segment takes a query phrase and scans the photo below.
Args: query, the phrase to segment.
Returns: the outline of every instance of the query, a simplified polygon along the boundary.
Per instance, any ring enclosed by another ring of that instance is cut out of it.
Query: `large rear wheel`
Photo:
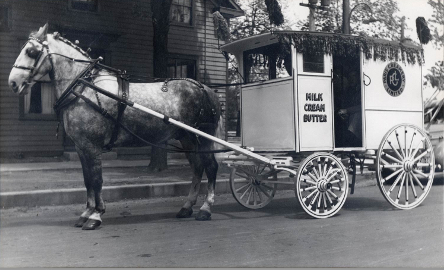
[[[424,201],[432,186],[434,175],[435,162],[432,144],[426,134],[421,129],[412,125],[402,124],[394,127],[386,133],[378,149],[377,156],[377,178],[378,186],[387,201],[392,205],[401,209],[410,209],[414,208]]]

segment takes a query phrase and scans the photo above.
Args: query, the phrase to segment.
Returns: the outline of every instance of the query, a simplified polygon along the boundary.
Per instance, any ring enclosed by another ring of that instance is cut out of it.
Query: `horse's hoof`
[[[211,220],[211,213],[210,213],[206,211],[200,210],[197,215],[195,219],[199,221],[202,221]]]
[[[82,230],[94,230],[101,225],[102,222],[99,220],[88,219],[86,223],[82,225]]]
[[[86,217],[79,217],[78,221],[76,222],[74,226],[77,227],[81,227],[87,222],[88,218]]]
[[[176,214],[176,218],[187,218],[191,217],[191,216],[193,212],[192,208],[188,209],[185,208],[181,208],[179,212]]]

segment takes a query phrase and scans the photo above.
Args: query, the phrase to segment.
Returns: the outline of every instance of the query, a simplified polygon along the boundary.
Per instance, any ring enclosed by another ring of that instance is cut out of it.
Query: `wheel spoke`
[[[399,135],[396,129],[395,133],[396,137],[400,152],[401,152],[402,157],[405,157],[405,155],[402,148],[401,144],[399,140]]]
[[[424,186],[422,184],[413,172],[410,172],[411,176],[413,176],[413,177],[417,183],[421,188],[423,190],[424,190]]]
[[[273,198],[260,186],[258,186],[259,190],[269,198]]]
[[[413,132],[415,133],[413,133],[409,148],[409,150],[408,154],[410,154],[408,156],[410,157],[412,153],[412,146],[414,138],[416,134],[416,131]]]
[[[240,199],[242,199],[252,187],[251,184],[244,192],[240,197]]]
[[[340,170],[338,170],[334,173],[328,178],[327,178],[326,182],[327,180],[327,183],[331,181],[330,180],[337,176],[340,172]]]
[[[263,200],[262,197],[259,191],[260,190],[260,186],[255,187],[256,189],[256,191],[258,195],[260,201],[262,204]]]
[[[327,193],[324,193],[323,195],[324,209],[327,209],[328,207],[326,200],[326,197]]]
[[[419,167],[427,167],[431,168],[432,164],[428,163],[417,163],[416,166]]]
[[[396,179],[394,183],[393,183],[391,187],[387,193],[388,194],[390,194],[396,186],[399,181],[403,176],[405,174],[403,171]]]
[[[304,202],[311,197],[317,192],[319,191],[317,189],[315,190],[307,196],[303,198],[303,200]]]
[[[254,187],[252,185],[248,194],[248,196],[246,202],[248,204],[250,204],[250,200],[252,192],[254,191]]]
[[[328,190],[326,191],[336,199],[338,199],[338,196],[331,191],[332,190]]]
[[[274,190],[274,187],[271,187],[263,183],[261,183],[261,186],[265,187],[270,190]]]
[[[302,181],[309,184],[316,185],[318,184],[308,179],[303,179],[300,181]]]
[[[251,185],[252,184],[248,183],[247,184],[237,189],[236,188],[236,193],[240,192],[240,191],[246,187]]]
[[[323,197],[323,193],[320,193],[320,195],[318,201],[317,208],[319,209],[321,206],[322,199]]]
[[[423,145],[424,139],[425,138],[421,138],[420,142],[417,144],[416,148],[412,154],[411,154],[410,158],[414,158],[419,150],[421,146],[422,143]]]
[[[331,198],[328,192],[328,191],[324,194],[326,195],[328,200],[331,206],[332,205],[333,205],[332,199]]]
[[[322,177],[323,175],[322,169],[321,166],[322,166],[321,163],[321,159],[319,156],[318,160],[318,164],[319,176]]]
[[[391,142],[392,141],[387,140],[387,141],[389,145],[394,151],[398,157],[398,158],[402,160],[403,158],[401,154],[396,150],[398,149],[395,149]]]
[[[302,188],[302,191],[308,191],[313,190],[318,188],[315,186],[310,186],[312,187]]]
[[[410,183],[411,188],[414,195],[415,199],[418,197],[417,194],[416,189],[415,189],[411,173],[408,174],[408,175]]]
[[[408,157],[407,142],[407,130],[405,126],[404,129],[404,143],[405,157]]]
[[[384,169],[385,168],[403,168],[403,165],[401,164],[386,164],[388,165],[384,165],[380,166]]]
[[[428,175],[427,175],[422,172],[417,170],[413,170],[415,173],[420,175],[425,178],[428,178]]]
[[[383,178],[384,182],[385,182],[389,180],[393,177],[398,174],[402,171],[403,171],[403,168],[402,168],[398,170],[393,173],[384,179]]]
[[[328,164],[326,160],[324,162],[324,167],[323,172],[324,172],[323,176],[326,177],[327,175],[327,168]]]
[[[256,194],[256,187],[253,187],[252,192],[253,190],[253,205],[256,206],[257,205]]]
[[[321,178],[320,177],[320,173],[319,175],[316,169],[317,168],[313,166],[313,171],[317,179]]]
[[[389,154],[385,152],[383,152],[382,155],[382,157],[386,157],[390,159],[395,162],[400,163],[402,163],[402,161],[399,161],[401,160],[395,158]]]
[[[420,159],[432,151],[429,149],[427,149],[427,150],[422,153],[422,154],[415,158],[412,162],[414,162],[414,163],[418,161]]]
[[[329,182],[329,183],[333,184],[338,183],[344,180],[345,179],[337,179]]]
[[[405,173],[403,173],[403,175],[400,186],[399,185],[399,190],[397,196],[397,198],[395,202],[398,203],[399,201],[399,200],[402,190],[405,179]]]
[[[409,175],[407,174],[404,176],[406,177],[405,186],[405,197],[406,201],[405,204],[408,205],[409,198],[408,194],[409,192],[408,188],[409,180]]]
[[[316,201],[320,193],[317,189],[316,192],[315,196],[312,198],[312,199],[310,203],[311,205],[315,205],[314,204]]]
[[[342,188],[338,187],[331,187],[331,189],[339,191],[342,191]]]

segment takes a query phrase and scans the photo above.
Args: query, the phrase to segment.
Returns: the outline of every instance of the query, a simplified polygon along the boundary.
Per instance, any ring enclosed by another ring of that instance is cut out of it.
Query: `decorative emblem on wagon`
[[[402,68],[399,64],[395,62],[390,62],[385,68],[383,74],[383,83],[384,87],[388,94],[389,94],[394,97],[396,97],[400,95],[403,91],[405,86],[405,74]]]

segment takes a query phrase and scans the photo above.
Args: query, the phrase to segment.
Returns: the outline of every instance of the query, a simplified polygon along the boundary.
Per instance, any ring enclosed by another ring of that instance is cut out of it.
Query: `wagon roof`
[[[299,53],[320,53],[353,56],[359,55],[362,50],[366,59],[377,59],[383,61],[398,61],[407,62],[410,64],[417,64],[421,65],[424,61],[424,56],[423,49],[419,46],[409,43],[403,43],[367,37],[332,33],[299,31],[276,31],[268,33],[262,34],[246,38],[232,42],[221,47],[221,50],[234,54],[238,54],[244,51],[261,47],[268,45],[277,43],[282,40],[291,40]]]

